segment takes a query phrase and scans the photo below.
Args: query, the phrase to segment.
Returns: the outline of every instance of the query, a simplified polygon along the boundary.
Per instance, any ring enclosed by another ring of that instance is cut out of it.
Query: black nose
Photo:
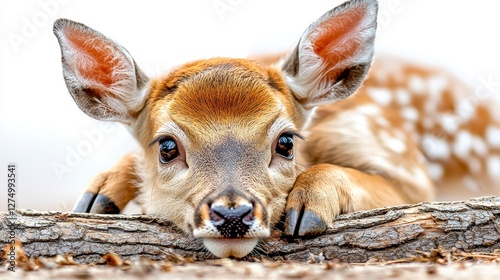
[[[241,205],[235,208],[231,207],[227,207],[222,205],[211,205],[210,210],[210,219],[212,223],[217,229],[221,235],[225,238],[239,238],[244,236],[247,232],[249,228],[254,222],[253,209],[252,205]]]

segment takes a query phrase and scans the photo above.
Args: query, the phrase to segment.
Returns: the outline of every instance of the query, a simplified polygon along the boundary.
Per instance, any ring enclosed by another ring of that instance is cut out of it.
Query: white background
[[[0,211],[6,211],[6,185],[7,164],[12,161],[18,165],[17,207],[43,210],[70,210],[79,194],[94,175],[111,167],[121,155],[137,147],[135,142],[121,125],[111,126],[112,131],[100,129],[98,122],[85,115],[76,106],[67,91],[61,74],[60,51],[56,40],[52,33],[52,23],[56,18],[63,17],[87,24],[125,46],[145,72],[154,75],[186,61],[214,56],[245,56],[255,52],[282,50],[293,46],[307,26],[325,12],[342,2],[337,0],[319,1],[211,0],[167,1],[108,1],[44,0],[32,1],[0,0]],[[496,77],[496,81],[500,80],[500,16],[500,1],[492,0],[459,1],[449,0],[381,0],[376,52],[394,53],[450,69],[459,75],[473,87],[479,84],[478,77]],[[68,165],[67,159],[77,148],[90,143],[84,134],[101,130],[103,138],[90,146],[77,164]],[[53,164],[66,165],[69,171],[57,176]]]

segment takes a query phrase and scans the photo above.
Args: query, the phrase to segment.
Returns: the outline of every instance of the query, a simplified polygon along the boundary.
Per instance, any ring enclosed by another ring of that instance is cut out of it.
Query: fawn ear
[[[59,19],[55,21],[53,30],[59,42],[62,56],[63,73],[67,88],[80,109],[90,116],[99,120],[118,121],[125,123],[130,123],[137,112],[143,107],[145,99],[144,88],[148,80],[147,76],[139,69],[130,54],[122,47],[98,32],[82,24],[65,19]]]
[[[297,99],[307,108],[343,99],[352,94],[360,85],[369,69],[374,51],[374,42],[376,30],[376,21],[378,5],[376,0],[352,0],[341,5],[326,13],[309,27],[302,36],[293,54],[288,58],[283,67],[289,87]]]

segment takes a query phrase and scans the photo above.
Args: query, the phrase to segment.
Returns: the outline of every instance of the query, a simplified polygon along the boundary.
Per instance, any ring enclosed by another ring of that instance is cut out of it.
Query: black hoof
[[[287,213],[285,220],[285,234],[291,236],[316,236],[325,232],[328,227],[326,223],[312,211],[308,210],[303,210],[300,212],[295,209],[290,209]]]
[[[114,203],[111,199],[104,195],[89,192],[85,192],[79,199],[73,208],[73,212],[87,213],[106,214],[119,214],[120,210]]]
[[[97,193],[85,192],[79,198],[74,207],[72,211],[74,212],[83,213],[89,213],[90,210],[96,197],[97,197]]]
[[[328,225],[321,218],[316,215],[313,211],[305,210],[303,214],[298,232],[298,236],[316,236],[321,234],[325,232],[328,227]]]

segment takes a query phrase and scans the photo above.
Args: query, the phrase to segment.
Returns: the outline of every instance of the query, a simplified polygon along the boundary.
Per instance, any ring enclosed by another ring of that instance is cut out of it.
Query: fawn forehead
[[[152,85],[151,96],[155,103],[154,107],[157,112],[175,123],[187,134],[196,138],[211,139],[232,136],[239,138],[243,137],[247,138],[262,137],[280,115],[286,117],[290,106],[285,106],[289,101],[286,96],[286,91],[281,76],[275,72],[264,68],[248,60],[216,58],[189,63],[174,71],[164,78],[155,81]]]

